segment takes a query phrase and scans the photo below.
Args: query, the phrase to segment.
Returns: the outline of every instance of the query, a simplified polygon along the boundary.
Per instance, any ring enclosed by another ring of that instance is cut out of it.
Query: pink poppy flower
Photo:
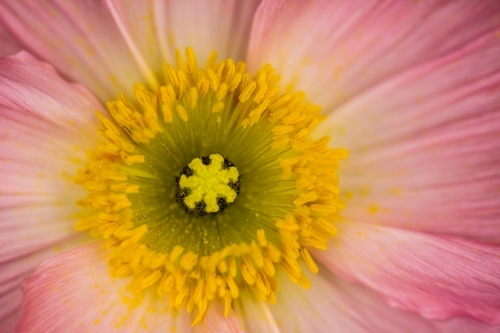
[[[500,21],[499,1],[340,1],[112,1],[31,1],[0,2],[0,165],[0,331],[43,332],[500,332]],[[326,119],[314,128],[319,116],[314,105],[319,105]],[[175,52],[190,47],[181,62]],[[280,74],[282,91],[274,91],[278,78]],[[212,49],[224,63],[212,61]],[[328,149],[324,136],[332,137]]]

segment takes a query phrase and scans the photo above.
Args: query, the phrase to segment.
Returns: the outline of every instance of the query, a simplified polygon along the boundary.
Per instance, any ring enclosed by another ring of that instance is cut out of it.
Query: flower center
[[[187,211],[195,215],[203,216],[208,213],[215,213],[223,210],[236,199],[240,187],[239,174],[236,167],[228,160],[216,153],[211,155],[193,159],[183,170],[181,174],[177,179],[177,189],[176,194],[178,202],[184,205]]]
[[[249,289],[274,304],[278,285],[274,277],[276,269],[283,269],[292,281],[307,288],[311,285],[301,269],[301,261],[315,274],[318,268],[309,254],[309,248],[327,249],[327,239],[337,234],[331,218],[342,205],[337,196],[338,192],[336,171],[340,160],[348,155],[345,150],[328,148],[329,137],[313,140],[308,135],[320,120],[320,108],[305,102],[305,94],[301,92],[280,92],[279,77],[270,65],[265,65],[251,77],[243,62],[235,64],[232,59],[216,62],[216,52],[211,54],[204,69],[199,67],[192,48],[187,48],[185,60],[177,53],[177,66],[165,65],[163,84],[152,92],[140,84],[134,86],[135,100],[122,94],[117,100],[106,103],[111,117],[99,114],[101,125],[98,131],[103,140],[94,152],[89,153],[88,169],[78,171],[73,181],[87,188],[88,196],[78,203],[87,211],[87,216],[76,223],[76,230],[90,230],[91,235],[105,240],[103,248],[109,250],[110,274],[114,277],[133,277],[129,287],[139,301],[146,292],[165,297],[165,304],[177,310],[197,311],[193,324],[202,319],[209,302],[215,299],[223,299],[227,316],[234,298],[238,298],[242,289]]]

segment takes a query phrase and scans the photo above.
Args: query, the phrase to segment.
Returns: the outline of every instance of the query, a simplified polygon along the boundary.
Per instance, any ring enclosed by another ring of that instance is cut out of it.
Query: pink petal
[[[357,6],[355,2],[318,1],[314,3],[269,1],[263,4],[256,15],[249,54],[250,62],[256,64],[268,59],[280,68],[285,78],[310,93],[313,102],[323,102],[323,107],[338,106],[323,125],[322,133],[332,136],[332,146],[349,148],[350,158],[342,163],[340,177],[347,204],[342,214],[349,219],[440,233],[460,235],[491,241],[500,241],[499,215],[500,207],[499,147],[500,73],[500,44],[498,40],[500,3],[463,1],[409,2],[402,1],[382,2]],[[303,37],[298,29],[309,34]],[[440,29],[434,29],[438,21]]]
[[[406,332],[411,333],[445,333],[477,333],[498,332],[499,328],[491,326],[466,318],[456,318],[444,321],[435,321],[423,318],[417,315],[394,308],[388,306],[380,296],[365,287],[348,283],[332,275],[326,270],[320,268],[320,274],[309,276],[312,286],[311,290],[306,290],[290,282],[287,276],[283,274],[278,274],[281,289],[277,294],[277,304],[269,306],[282,333],[306,332],[325,333],[335,332],[350,333],[371,333],[375,332],[392,333]]]
[[[304,1],[268,0],[263,2],[256,14],[252,30],[248,55],[250,67],[255,69],[262,64],[268,62],[275,66],[286,82],[293,84],[294,88],[304,90],[311,100],[322,105],[327,111],[386,78],[413,66],[443,55],[484,36],[495,38],[495,34],[500,30],[498,18],[500,2],[496,1],[443,0],[437,1],[398,1],[357,0],[353,1],[333,0]]]
[[[20,332],[152,332],[240,332],[238,320],[232,312],[227,320],[223,315],[222,305],[216,302],[211,304],[202,323],[192,329],[191,324],[193,317],[184,311],[176,313],[168,309],[167,298],[153,299],[147,293],[142,303],[133,308],[123,299],[135,297],[126,292],[126,285],[130,282],[130,278],[113,279],[108,275],[107,252],[100,249],[99,243],[81,247],[62,255],[44,262],[24,284],[24,293],[22,317],[18,327]]]
[[[390,228],[345,222],[340,222],[337,226],[340,234],[332,240],[330,249],[326,251],[315,251],[314,255],[332,271],[351,280],[361,282],[382,294],[391,305],[408,310],[418,312],[425,317],[439,319],[454,316],[469,316],[490,324],[500,324],[500,247],[480,243],[454,237],[441,237]]]
[[[346,195],[347,205],[342,214],[348,219],[439,233],[461,235],[495,242],[500,241],[500,195],[500,153],[500,61],[500,39],[491,35],[485,35],[441,57],[414,67],[387,80],[339,107],[323,125],[322,131],[332,136],[332,145],[349,148],[350,158],[343,163],[340,176],[342,189]]]
[[[276,322],[270,308],[271,306],[268,302],[261,299],[252,292],[247,290],[248,291],[242,291],[240,298],[233,300],[233,307],[243,327],[245,332],[250,333],[256,332],[277,333],[285,333],[288,331],[281,331]],[[287,316],[293,316],[293,313],[288,313]]]
[[[23,280],[32,274],[35,268],[43,261],[53,257],[62,252],[73,248],[84,240],[78,235],[76,238],[74,237],[65,242],[61,242],[52,248],[47,248],[34,253],[28,254],[9,261],[0,263],[0,332],[8,332],[12,331],[19,318],[19,311],[21,307],[22,294],[21,291],[21,284]]]
[[[252,18],[261,0],[240,1],[236,0],[225,0],[205,1],[201,0],[191,1],[175,0],[173,1],[154,1],[155,22],[160,35],[158,42],[165,60],[170,63],[175,63],[175,49],[179,48],[183,53],[185,47],[190,46],[194,48],[200,65],[204,65],[211,51],[216,50],[221,60],[231,57],[236,60],[244,60]]]
[[[160,50],[156,41],[157,35],[156,27],[154,23],[154,10],[151,2],[129,0],[125,1],[119,0],[103,0],[107,7],[130,50],[136,62],[147,82],[154,86],[158,84],[154,73],[160,73],[162,69],[162,62]]]
[[[0,4],[0,24],[4,24],[24,47],[41,58],[55,65],[64,75],[84,84],[88,87],[103,101],[117,97],[121,91],[131,93],[133,83],[142,81],[141,75],[111,16],[99,1],[72,1],[56,0],[48,1],[24,0],[22,1],[5,1]]]
[[[94,111],[102,109],[93,96],[81,86],[65,82],[57,75],[52,67],[35,59],[27,53],[21,53],[16,56],[0,59],[0,79],[2,83],[0,90],[0,116],[2,127],[0,134],[0,172],[3,177],[0,187],[1,202],[0,207],[0,262],[4,262],[48,246],[51,247],[74,234],[74,214],[80,211],[75,202],[85,196],[84,190],[71,183],[71,176],[75,174],[77,168],[82,168],[86,149],[96,146],[98,123]]]
[[[80,211],[74,201],[85,196],[84,191],[72,184],[70,179],[78,167],[83,167],[81,160],[85,157],[85,150],[96,145],[97,136],[95,131],[98,126],[94,112],[102,108],[93,96],[81,86],[65,82],[50,65],[40,62],[27,53],[22,52],[14,56],[0,59],[0,144],[0,173],[2,177],[0,184],[0,256],[0,288],[5,288],[5,297],[10,296],[9,307],[2,307],[15,318],[20,302],[20,293],[18,288],[22,280],[30,274],[40,262],[54,255],[54,248],[77,246],[84,234],[77,236],[74,228],[74,214]]]
[[[200,324],[193,326],[193,332],[198,333],[209,333],[213,332],[224,333],[243,333],[240,322],[232,309],[227,319],[224,315],[224,306],[223,302],[219,301],[212,301],[209,306],[203,320]]]
[[[17,41],[1,22],[0,23],[0,41],[1,39],[0,48],[0,57],[11,55],[16,53],[22,49],[22,45]]]

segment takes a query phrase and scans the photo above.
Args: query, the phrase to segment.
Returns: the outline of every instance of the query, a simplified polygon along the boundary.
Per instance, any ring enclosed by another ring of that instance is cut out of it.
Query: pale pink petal
[[[330,274],[327,270],[321,268],[318,275],[309,275],[312,287],[309,291],[290,282],[285,274],[278,272],[278,278],[281,288],[277,295],[277,303],[273,305],[268,305],[282,333],[300,333],[304,332],[325,333],[337,332],[348,333],[371,333],[375,332],[392,333],[446,333],[491,333],[499,331],[499,326],[491,326],[466,318],[456,318],[448,320],[429,320],[412,313],[389,307],[379,295],[365,287],[348,283]]]
[[[469,316],[488,323],[500,324],[500,247],[471,241],[455,237],[442,237],[385,227],[378,227],[364,224],[352,223],[344,221],[337,224],[339,235],[332,240],[330,248],[326,251],[315,251],[316,258],[334,272],[345,278],[363,283],[383,295],[391,305],[419,313],[426,318],[447,318],[453,316]]]
[[[22,281],[33,273],[34,269],[42,262],[53,257],[86,241],[83,234],[79,234],[63,242],[59,242],[58,245],[51,248],[48,248],[16,258],[15,259],[0,263],[0,332],[9,332],[13,330],[15,325],[18,321],[22,298],[21,285]]]
[[[210,333],[214,332],[223,333],[243,333],[242,327],[240,323],[233,310],[231,310],[227,319],[224,315],[224,305],[222,301],[215,300],[210,303],[206,313],[202,322],[198,324],[193,327],[193,333]]]
[[[295,89],[304,90],[313,102],[321,104],[327,111],[386,78],[411,67],[443,55],[480,38],[488,36],[495,38],[500,28],[499,14],[500,2],[496,1],[445,0],[433,1],[322,0],[312,1],[288,0],[268,0],[263,2],[256,14],[250,40],[248,60],[252,70],[269,61],[284,78],[284,83],[292,83]]]
[[[54,254],[54,248],[60,247],[69,248],[78,244],[85,235],[77,236],[74,228],[75,216],[80,210],[74,202],[85,196],[84,191],[72,184],[71,179],[78,167],[83,168],[82,160],[85,156],[85,150],[96,145],[97,139],[96,129],[98,125],[95,114],[101,107],[95,98],[80,85],[69,84],[56,74],[54,68],[37,60],[29,54],[23,52],[13,56],[0,59],[0,170],[2,177],[0,184],[0,285],[12,299],[8,302],[10,311],[15,318],[20,296],[18,288],[23,278],[29,275],[39,263]]]
[[[83,169],[86,149],[96,146],[98,121],[94,111],[102,109],[95,98],[81,86],[67,83],[57,75],[52,67],[35,59],[27,53],[21,53],[15,56],[0,59],[0,117],[2,125],[0,135],[0,172],[3,177],[0,187],[0,250],[0,263],[40,249],[47,246],[52,246],[74,234],[74,214],[80,211],[75,202],[85,196],[84,190],[72,183],[71,178],[76,172],[77,167]]]
[[[17,40],[6,28],[2,22],[0,22],[0,57],[11,55],[16,53],[22,49],[22,46]]]
[[[158,31],[156,29],[154,18],[154,11],[151,0],[144,1],[126,0],[103,0],[106,5],[131,52],[136,62],[147,82],[153,86],[157,85],[155,74],[161,72],[163,62],[161,58],[161,54],[157,38]]]
[[[261,299],[251,291],[243,290],[242,293],[238,299],[233,300],[233,307],[242,325],[245,332],[250,333],[257,333],[261,332],[272,333],[287,333],[287,331],[280,331],[280,330],[270,309],[271,305],[267,302]],[[293,313],[289,313],[288,316],[293,316]]]
[[[64,75],[85,85],[103,101],[117,97],[121,91],[130,93],[134,83],[144,81],[127,46],[106,7],[98,1],[87,0],[79,1],[54,0],[48,1],[25,0],[0,2],[0,20],[26,49],[43,59],[55,65]]]
[[[314,2],[270,1],[263,3],[256,14],[250,45],[249,62],[254,68],[267,60],[275,65],[287,81],[306,91],[313,102],[319,102],[328,113],[337,107],[323,126],[322,134],[332,135],[332,146],[349,148],[350,158],[342,163],[340,177],[347,205],[342,213],[346,218],[438,233],[446,233],[494,241],[500,241],[499,215],[500,209],[499,145],[500,64],[497,60],[500,56],[500,2],[465,1],[424,2],[396,1],[376,2],[362,1],[318,1]]]
[[[184,53],[185,47],[190,46],[195,50],[200,65],[204,66],[209,54],[213,50],[217,50],[220,60],[231,57],[236,60],[244,60],[253,16],[261,0],[240,1],[236,0],[221,0],[209,1],[199,0],[193,1],[173,0],[171,1],[153,1],[156,26],[160,36],[158,42],[165,60],[171,63],[175,63],[175,49],[179,49]]]
[[[497,242],[500,238],[500,131],[500,48],[500,39],[492,35],[485,35],[443,56],[414,67],[383,82],[339,107],[322,126],[321,132],[332,136],[332,145],[349,149],[351,157],[342,163],[340,177],[347,204],[343,214],[347,219],[421,230],[429,232],[453,234]]]
[[[99,244],[85,246],[44,262],[24,284],[24,293],[22,317],[18,328],[20,332],[163,332],[184,332],[188,333],[192,331],[190,324],[191,319],[184,310],[175,315],[172,311],[167,309],[167,304],[165,300],[151,300],[148,296],[136,307],[132,308],[125,298],[134,299],[125,290],[130,278],[113,279],[108,275],[107,255],[106,251],[100,250]]]

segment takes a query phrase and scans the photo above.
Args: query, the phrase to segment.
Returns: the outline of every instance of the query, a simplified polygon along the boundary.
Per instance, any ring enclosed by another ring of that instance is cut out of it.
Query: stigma
[[[121,94],[116,100],[107,102],[109,115],[99,114],[101,144],[88,154],[88,167],[78,171],[72,181],[85,187],[89,195],[78,202],[87,216],[76,223],[76,230],[89,230],[92,236],[103,240],[103,249],[109,252],[110,275],[114,277],[132,277],[129,288],[140,300],[145,293],[153,293],[163,298],[170,308],[195,312],[193,325],[202,319],[209,303],[215,299],[222,299],[225,305],[225,315],[229,314],[234,299],[239,298],[242,290],[250,290],[271,303],[276,302],[275,294],[280,288],[274,276],[277,269],[284,270],[292,281],[307,289],[311,285],[303,271],[304,266],[314,273],[319,270],[308,250],[312,248],[326,249],[328,240],[338,232],[331,222],[343,203],[338,199],[338,178],[336,174],[340,160],[347,156],[346,149],[330,149],[328,136],[313,141],[309,135],[321,119],[319,107],[309,103],[303,92],[282,92],[278,84],[281,78],[270,65],[265,65],[253,75],[247,72],[245,62],[236,63],[231,59],[218,62],[216,51],[210,55],[204,67],[199,67],[194,51],[187,47],[185,58],[177,51],[177,66],[164,65],[160,88],[151,89],[136,83],[133,98]]]
[[[177,198],[179,203],[183,204],[187,211],[195,215],[204,215],[207,213],[215,213],[223,210],[231,203],[235,200],[239,192],[240,184],[240,177],[236,167],[229,161],[218,154],[211,155],[193,159],[177,179]]]

